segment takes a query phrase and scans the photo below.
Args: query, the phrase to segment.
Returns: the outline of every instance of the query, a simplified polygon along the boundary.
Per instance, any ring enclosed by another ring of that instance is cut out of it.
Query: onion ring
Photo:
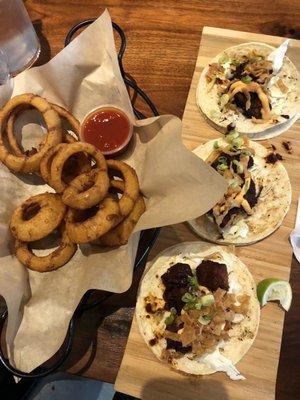
[[[0,160],[10,169],[14,171],[27,173],[39,171],[40,160],[48,150],[50,148],[61,142],[62,136],[62,132],[61,121],[58,114],[52,107],[48,101],[41,97],[33,94],[23,94],[14,97],[8,101],[0,111]],[[9,152],[4,142],[3,137],[4,133],[6,130],[7,121],[12,112],[18,107],[25,104],[35,107],[42,114],[46,124],[47,130],[46,138],[40,149],[34,154],[28,156],[24,154],[20,155],[15,155]]]
[[[7,138],[8,142],[13,154],[20,156],[23,156],[27,152],[23,152],[15,136],[14,131],[14,124],[17,117],[19,113],[27,109],[26,105],[22,105],[15,109],[10,115],[7,121]],[[62,107],[53,103],[50,103],[53,109],[58,113],[60,117],[68,122],[72,129],[77,139],[79,138],[80,123],[72,114]],[[63,131],[63,135],[62,140],[63,143],[72,143],[73,141],[77,141],[73,136],[66,131]],[[72,141],[68,141],[67,138],[71,138],[75,139]]]
[[[83,173],[89,172],[91,169],[91,165],[90,161],[86,155],[82,153],[79,153],[69,158],[66,162],[63,169],[62,178],[64,183],[68,184],[77,176]],[[64,144],[77,142],[76,138],[67,132],[63,132],[63,143],[53,147],[49,149],[42,159],[40,165],[40,172],[42,177],[49,186],[53,187],[51,180],[51,164],[57,152],[62,148]]]
[[[122,197],[119,201],[120,211],[123,217],[127,216],[132,210],[137,199],[139,195],[139,185],[138,178],[134,169],[124,162],[110,159],[111,160],[107,160],[107,164],[109,171],[114,170],[118,171],[122,174],[124,181],[124,189]]]
[[[69,261],[77,250],[77,245],[71,242],[68,236],[65,225],[63,223],[60,227],[62,238],[59,247],[49,254],[45,256],[39,256],[35,255],[29,247],[28,243],[17,240],[15,246],[16,255],[19,261],[28,268],[35,271],[41,272],[45,272],[52,271],[61,267]]]
[[[109,196],[108,195],[99,205],[96,214],[81,222],[77,220],[78,214],[83,212],[71,208],[68,210],[66,218],[66,227],[70,240],[75,243],[87,243],[97,239],[118,224],[120,220],[120,211],[118,201]]]
[[[44,193],[42,194],[36,195],[29,198],[26,201],[16,208],[11,217],[10,224],[10,230],[13,236],[21,241],[30,242],[38,240],[43,238],[52,232],[61,222],[66,212],[66,207],[58,194],[50,193]]]
[[[58,113],[60,117],[68,122],[77,138],[78,140],[79,136],[80,126],[80,122],[68,111],[64,108],[63,107],[53,103],[50,103],[54,110]]]
[[[66,188],[62,195],[62,200],[65,204],[77,209],[84,210],[93,207],[99,203],[99,190],[98,186],[95,186],[95,180],[99,172],[96,168],[90,171],[90,172],[82,174],[78,176],[70,182],[70,186]]]
[[[133,208],[129,215],[114,228],[102,236],[98,239],[97,243],[106,246],[120,246],[126,244],[133,230],[139,219],[146,209],[144,200],[142,196],[143,195],[139,195]],[[123,181],[112,180],[110,184],[113,188],[117,189],[118,194],[123,192],[125,186]]]
[[[84,197],[92,199],[94,205],[99,203],[107,194],[109,186],[109,180],[107,172],[107,167],[105,159],[101,152],[97,150],[94,146],[88,143],[76,142],[68,145],[57,153],[52,162],[51,169],[51,183],[56,192],[63,193],[67,186],[62,180],[62,171],[65,163],[69,157],[77,153],[83,152],[90,155],[96,161],[97,173],[93,187],[86,190],[84,192],[80,197]],[[67,196],[67,203],[70,207],[77,208],[77,199]],[[62,199],[65,199],[64,194]],[[75,191],[77,190],[74,185]]]

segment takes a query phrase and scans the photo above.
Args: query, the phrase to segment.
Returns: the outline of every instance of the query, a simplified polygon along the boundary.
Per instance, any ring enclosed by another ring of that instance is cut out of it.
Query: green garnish
[[[245,149],[243,151],[242,149],[241,155],[247,156],[251,156],[252,154],[249,150]]]
[[[243,137],[236,137],[238,138],[234,138],[231,142],[231,146],[233,147],[233,150],[242,149],[240,148],[244,145],[244,141]]]
[[[241,63],[239,60],[235,59],[234,58],[231,62],[231,64],[235,66],[239,66]]]
[[[170,310],[171,314],[167,317],[166,316],[165,323],[167,325],[171,325],[174,321],[177,314],[177,311],[173,306]]]
[[[195,294],[189,293],[188,292],[186,293],[182,296],[181,300],[186,303],[196,302],[197,298],[197,296]]]
[[[202,307],[202,303],[200,302],[196,302],[198,303],[195,303],[194,307],[196,310],[200,310]]]
[[[172,314],[170,315],[165,319],[165,323],[167,326],[172,324],[174,322],[175,318],[176,317]]]
[[[237,160],[233,160],[232,162],[235,166],[236,164],[237,169],[237,173],[240,174],[242,174],[244,170],[243,165]]]
[[[228,169],[228,165],[226,164],[219,164],[217,167],[218,170],[220,171],[224,171]]]
[[[187,277],[189,285],[193,287],[197,287],[198,285],[197,279],[196,276],[188,276],[188,279]]]
[[[223,164],[227,164],[227,158],[224,156],[220,156],[218,159],[218,163]]]
[[[219,58],[218,62],[221,66],[222,65],[230,61],[230,60],[229,56],[225,53]]]
[[[228,143],[232,143],[233,140],[239,137],[239,133],[234,130],[231,130],[226,136],[225,134],[225,139]]]
[[[214,317],[210,315],[203,315],[205,316],[200,316],[198,320],[198,322],[202,324],[203,325],[208,325],[212,319]]]
[[[252,80],[252,78],[248,75],[244,76],[241,78],[241,80],[242,82],[247,84],[251,82]]]
[[[218,141],[215,141],[213,145],[214,149],[219,149],[220,145],[219,147]]]
[[[213,304],[214,304],[215,300],[213,295],[212,294],[208,294],[201,297],[201,304],[204,306],[209,306]]]
[[[237,178],[232,178],[234,179],[230,179],[228,182],[230,187],[234,188],[238,186],[239,182],[238,182]]]

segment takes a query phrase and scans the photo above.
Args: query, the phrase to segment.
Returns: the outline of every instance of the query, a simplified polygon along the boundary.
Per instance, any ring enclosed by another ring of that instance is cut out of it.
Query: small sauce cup
[[[116,156],[123,152],[127,147],[133,135],[133,125],[125,112],[119,108],[109,105],[94,109],[86,115],[81,125],[80,132],[81,140],[92,144],[101,151],[104,156]]]

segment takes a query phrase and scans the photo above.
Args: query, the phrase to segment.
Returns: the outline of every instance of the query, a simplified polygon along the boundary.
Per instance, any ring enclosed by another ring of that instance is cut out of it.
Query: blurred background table
[[[127,49],[124,61],[125,69],[147,93],[156,105],[161,114],[170,113],[182,117],[198,51],[203,26],[210,26],[289,37],[300,40],[300,0],[230,0],[163,0],[111,0],[106,2],[95,0],[24,0],[25,4],[39,36],[42,46],[42,53],[37,65],[45,63],[62,49],[65,36],[71,26],[83,19],[98,17],[107,6],[113,20],[124,29],[127,39]],[[113,383],[121,361],[130,327],[133,314],[138,276],[135,283],[129,292],[109,300],[106,304],[84,313],[77,323],[75,340],[72,353],[62,369],[80,375]],[[292,309],[286,316],[277,383],[277,399],[291,400],[299,398],[300,394],[300,306],[300,266],[293,258],[291,281],[294,295]],[[168,228],[164,228],[160,235],[168,235]],[[144,113],[148,111],[142,104],[138,106]]]

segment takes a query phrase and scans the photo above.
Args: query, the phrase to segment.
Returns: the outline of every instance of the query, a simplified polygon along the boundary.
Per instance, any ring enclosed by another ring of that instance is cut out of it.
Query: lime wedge
[[[280,300],[279,301],[284,310],[288,311],[290,307],[292,299],[292,291],[289,282],[275,278],[270,278],[262,281],[257,285],[257,296],[262,308],[268,301]]]

